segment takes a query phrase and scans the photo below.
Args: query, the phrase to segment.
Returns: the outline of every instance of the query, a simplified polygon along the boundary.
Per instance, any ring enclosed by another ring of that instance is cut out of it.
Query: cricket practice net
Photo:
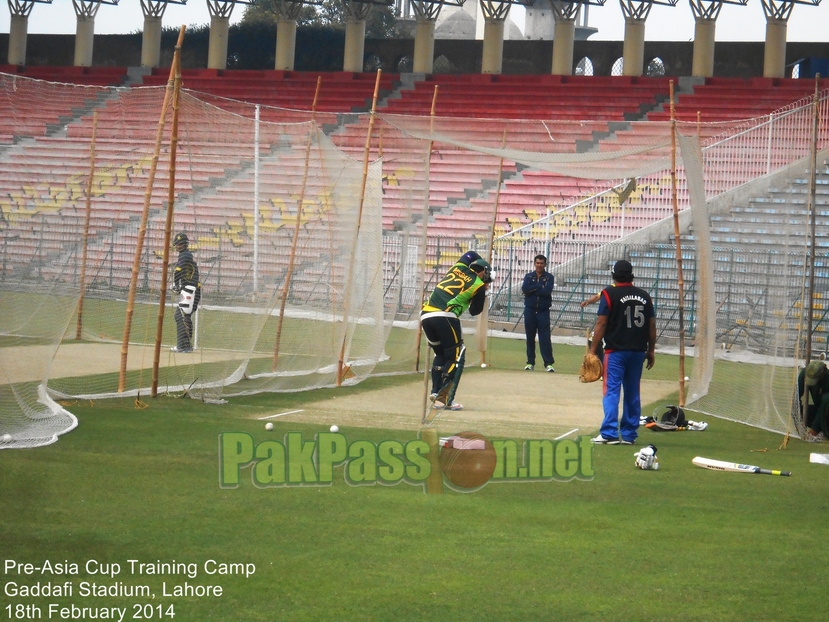
[[[723,335],[718,332],[721,294],[712,251],[695,239],[716,198],[805,161],[811,133],[808,112],[792,121],[784,139],[758,121],[745,124],[679,124],[674,145],[670,122],[631,122],[611,140],[585,152],[579,145],[610,126],[608,122],[514,121],[352,113],[339,115],[274,109],[171,88],[110,88],[63,85],[0,75],[0,106],[7,124],[0,132],[0,208],[3,214],[2,315],[0,319],[5,380],[0,396],[1,447],[43,445],[35,420],[52,419],[51,440],[76,423],[52,398],[91,398],[171,392],[211,401],[258,391],[293,391],[355,383],[371,375],[414,372],[428,364],[417,321],[422,300],[463,252],[474,248],[495,268],[489,315],[465,324],[468,363],[484,360],[489,322],[503,320],[503,299],[513,294],[538,251],[551,257],[566,309],[586,283],[607,285],[608,264],[625,255],[633,260],[639,285],[653,290],[659,301],[660,335],[676,340],[678,313],[685,319],[683,332],[706,357],[694,365],[693,399],[715,403],[714,352]],[[194,318],[193,353],[170,352],[176,341],[169,235],[186,232],[201,273],[202,299]],[[654,241],[671,244],[673,206],[683,215],[683,250],[694,270],[683,299],[697,301],[683,309],[676,294],[677,265],[653,278],[643,233],[661,231]],[[558,204],[529,208],[520,198],[558,185],[568,188]],[[785,359],[762,359],[791,373],[802,362],[787,325]],[[10,372],[23,355],[37,362],[27,374]],[[803,263],[780,277],[803,284]],[[589,326],[593,320],[583,314],[572,326]],[[717,414],[744,420],[731,409]],[[754,132],[763,138],[735,139]],[[732,147],[713,148],[731,139]]]

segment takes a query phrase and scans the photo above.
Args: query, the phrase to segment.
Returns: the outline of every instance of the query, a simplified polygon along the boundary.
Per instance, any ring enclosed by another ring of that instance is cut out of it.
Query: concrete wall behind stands
[[[764,42],[717,42],[715,50],[714,75],[724,77],[759,77],[763,76]],[[553,41],[520,41],[508,40],[504,42],[503,74],[550,74],[552,66]],[[435,73],[481,73],[482,41],[459,41],[435,40]],[[668,42],[646,41],[644,49],[645,65],[655,58],[662,59],[666,76],[691,76],[693,57],[693,42]],[[623,54],[623,41],[587,41],[574,42],[573,62],[577,65],[582,58],[590,58],[594,75],[610,75],[614,64]],[[366,44],[366,57],[376,55],[385,71],[398,72],[399,61],[413,56],[414,42],[410,40],[369,40]],[[809,57],[829,58],[829,43],[789,42],[787,46],[786,64],[790,65]],[[450,71],[441,71],[441,67],[447,67]],[[792,72],[789,66],[787,76]]]
[[[759,77],[763,75],[764,42],[718,42],[715,49],[715,76],[730,77]],[[547,74],[551,73],[553,41],[504,41],[503,74]],[[466,40],[435,40],[435,73],[481,73],[482,42]],[[139,66],[141,57],[141,33],[123,35],[96,35],[93,50],[93,66]],[[366,70],[372,71],[378,67],[387,72],[410,72],[414,48],[413,39],[379,40],[368,39],[365,44]],[[75,36],[30,34],[27,45],[27,65],[70,66],[73,62]],[[645,41],[645,65],[655,58],[662,59],[666,76],[686,76],[691,74],[694,42],[667,42]],[[586,57],[592,62],[594,75],[610,75],[614,64],[622,55],[623,42],[619,41],[587,41],[575,41],[574,64]],[[309,46],[307,41],[297,45],[297,71],[335,71],[343,69],[331,61],[331,54],[321,54],[319,49],[302,49]],[[258,50],[273,50],[269,59],[261,53],[251,53],[251,58],[245,58],[245,51],[237,52],[228,67],[243,69],[273,69],[274,33],[272,41],[263,41]],[[207,64],[207,36],[185,39],[182,64],[186,68],[204,68]],[[786,65],[808,57],[829,58],[829,43],[789,42],[787,46]],[[162,39],[161,67],[169,67],[173,54],[174,36]],[[8,53],[8,33],[0,34],[0,64],[6,64]],[[234,33],[231,29],[231,48]]]

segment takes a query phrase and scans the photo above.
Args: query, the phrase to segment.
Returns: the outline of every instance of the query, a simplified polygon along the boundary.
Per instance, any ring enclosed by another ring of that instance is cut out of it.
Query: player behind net
[[[193,353],[193,317],[198,308],[201,296],[201,286],[198,267],[189,248],[189,237],[182,232],[176,235],[173,241],[174,248],[179,253],[174,272],[172,291],[181,297],[175,309],[174,317],[177,327],[177,345],[171,348],[171,351],[179,353]]]

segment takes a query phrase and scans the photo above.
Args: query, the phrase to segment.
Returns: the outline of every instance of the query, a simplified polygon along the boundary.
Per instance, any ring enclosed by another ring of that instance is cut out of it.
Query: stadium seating
[[[127,80],[127,69],[122,67],[91,67],[57,66],[17,65],[0,65],[0,73],[12,74],[45,81],[93,86],[120,86]]]
[[[814,94],[815,81],[807,80],[772,78],[705,78],[704,84],[694,86],[693,93],[677,93],[675,109],[677,120],[696,122],[699,111],[702,123],[722,121],[742,120],[767,115],[794,102],[810,97]],[[667,105],[663,110],[649,113],[648,120],[666,120],[671,117]],[[829,88],[829,79],[821,79],[821,89]]]
[[[636,120],[667,120],[668,78],[465,75],[431,75],[407,85],[397,75],[382,75],[379,111],[386,115],[429,115],[437,85],[436,115],[473,140],[480,124],[469,125],[468,118],[574,121],[548,124],[549,138],[566,152],[603,151],[623,145],[636,146],[659,138],[661,129],[636,124]],[[526,168],[490,155],[473,155],[450,144],[434,143],[428,181],[423,174],[423,143],[378,131],[372,144],[371,158],[384,155],[384,229],[403,229],[423,207],[427,183],[429,215],[435,234],[466,240],[491,227],[491,213],[497,193],[498,209],[496,235],[506,233],[573,204],[596,192],[596,183]],[[68,99],[39,101],[37,114],[0,109],[0,119],[17,118],[14,127],[0,120],[0,149],[6,150],[3,174],[25,188],[32,161],[55,170],[54,186],[77,183],[88,171],[88,154],[66,151],[61,137],[86,136],[91,130],[91,112],[97,111],[100,156],[114,175],[134,176],[133,191],[119,194],[117,200],[109,203],[103,178],[95,209],[141,213],[146,169],[136,158],[120,152],[118,118],[113,118],[104,95],[80,88]],[[303,72],[183,70],[183,85],[214,105],[250,117],[253,103],[260,104],[263,121],[308,121],[319,74]],[[703,124],[700,133],[708,137],[738,121],[768,113],[814,93],[813,81],[757,79],[747,80],[712,78],[679,95],[676,108],[678,119],[695,123],[698,110]],[[333,142],[357,159],[363,156],[369,116],[357,114],[369,110],[375,83],[374,74],[323,73],[316,118]],[[251,172],[203,162],[181,177],[176,189],[184,201],[199,197],[199,222],[232,241],[234,234],[252,227],[250,217],[230,223],[225,213],[234,189],[248,189],[253,182]],[[552,220],[544,235],[567,242],[594,241],[650,224],[649,215],[638,212],[635,194],[623,214],[612,202],[591,213],[575,210]],[[39,189],[39,198],[11,192],[7,201],[18,218],[42,218],[44,227],[32,227],[32,239],[7,242],[4,251],[33,253],[33,260],[50,247],[48,189]],[[127,72],[122,68],[24,68],[4,66],[0,70],[20,76],[82,84],[123,84]],[[758,245],[772,238],[774,221],[767,213],[761,217],[772,225],[713,221],[715,241],[727,245],[734,239],[753,239]],[[93,252],[102,259],[113,245],[104,215],[92,221]],[[277,158],[264,158],[261,183],[265,189],[278,186],[279,166],[289,165]],[[157,110],[134,108],[147,119],[139,138],[149,145],[154,136]],[[169,71],[156,70],[143,78],[143,86],[166,85]],[[199,152],[199,140],[190,140],[186,148]],[[164,203],[163,191],[157,190],[153,201]],[[588,289],[607,280],[604,271]],[[757,200],[751,207],[758,210],[765,202]],[[163,216],[153,214],[155,227]],[[724,120],[728,125],[704,125]],[[499,171],[503,183],[496,191]],[[792,197],[770,197],[772,202]]]
[[[277,108],[310,111],[313,105],[319,78],[320,87],[315,107],[318,112],[339,112],[364,111],[370,108],[376,80],[373,74],[342,72],[317,73],[270,70],[239,70],[183,69],[182,74],[182,84],[184,88],[217,96]],[[143,79],[143,85],[165,85],[169,77],[169,70],[155,69]],[[393,90],[398,77],[393,74],[385,74],[381,77],[379,97],[383,96]]]
[[[630,129],[624,122],[639,119],[668,119],[669,78],[574,76],[513,76],[483,74],[477,75],[430,75],[414,83],[412,89],[398,84],[398,76],[383,75],[382,95],[393,95],[382,100],[380,109],[383,113],[429,115],[437,86],[436,115],[459,118],[500,118],[599,121],[593,126],[552,127],[552,139],[574,145],[573,150],[618,148],[620,144],[639,145],[644,138],[642,128]],[[316,87],[317,74],[271,71],[184,70],[183,82],[186,87],[218,96],[242,99],[264,105],[263,119],[280,119],[285,112],[278,108],[310,109]],[[704,121],[726,121],[749,118],[802,98],[808,86],[805,82],[757,79],[752,81],[713,79],[695,87],[695,93],[678,96],[677,117],[695,122],[698,108]],[[498,224],[500,233],[531,222],[536,215],[570,204],[596,190],[582,181],[540,172],[528,172],[527,181],[516,175],[515,163],[507,163],[506,182],[501,194]],[[442,169],[436,165],[430,170],[430,206],[436,223],[451,219],[454,209],[464,209],[464,221],[468,226],[454,228],[459,232],[476,227],[472,222],[488,198],[488,189],[469,181],[463,172],[463,155],[444,148],[441,154]],[[317,109],[322,114],[335,111],[366,111],[370,105],[373,74],[325,74]],[[405,220],[407,207],[398,198],[416,193],[405,187],[407,181],[398,174],[405,158],[397,157],[397,164],[383,175],[397,184],[386,188],[384,226],[391,227]],[[364,149],[367,120],[359,119],[356,126],[341,116],[338,131],[330,134],[339,146],[357,155]],[[166,83],[165,72],[158,70],[144,80],[145,85]],[[723,126],[703,126],[701,132],[707,136],[723,132]],[[718,93],[737,85],[729,98],[720,97]],[[387,139],[384,149],[387,153],[396,147]],[[711,92],[697,97],[697,89]],[[332,124],[332,116],[323,121]]]
[[[587,78],[572,76],[512,76],[482,74],[478,75],[434,75],[416,83],[413,90],[402,90],[399,99],[389,99],[385,110],[391,113],[429,115],[436,86],[438,90],[435,115],[464,117],[563,120],[625,119],[625,115],[639,117],[645,109],[657,106],[660,98],[668,91],[668,79],[633,78],[629,77]]]

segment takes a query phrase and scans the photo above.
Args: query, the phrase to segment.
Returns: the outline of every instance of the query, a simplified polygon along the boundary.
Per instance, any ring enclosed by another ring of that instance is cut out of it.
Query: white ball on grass
[[[687,382],[691,379],[687,376],[684,378],[685,382]]]
[[[487,365],[486,363],[481,363],[481,368],[484,369],[488,366]]]
[[[272,431],[274,427],[272,422],[268,422],[267,424],[266,422],[265,429],[268,431]]]
[[[10,442],[12,439],[11,435],[7,433],[8,434],[4,434],[2,438],[3,442]]]
[[[336,425],[332,425],[330,428],[330,432],[335,433],[336,433],[339,431],[339,427]]]

